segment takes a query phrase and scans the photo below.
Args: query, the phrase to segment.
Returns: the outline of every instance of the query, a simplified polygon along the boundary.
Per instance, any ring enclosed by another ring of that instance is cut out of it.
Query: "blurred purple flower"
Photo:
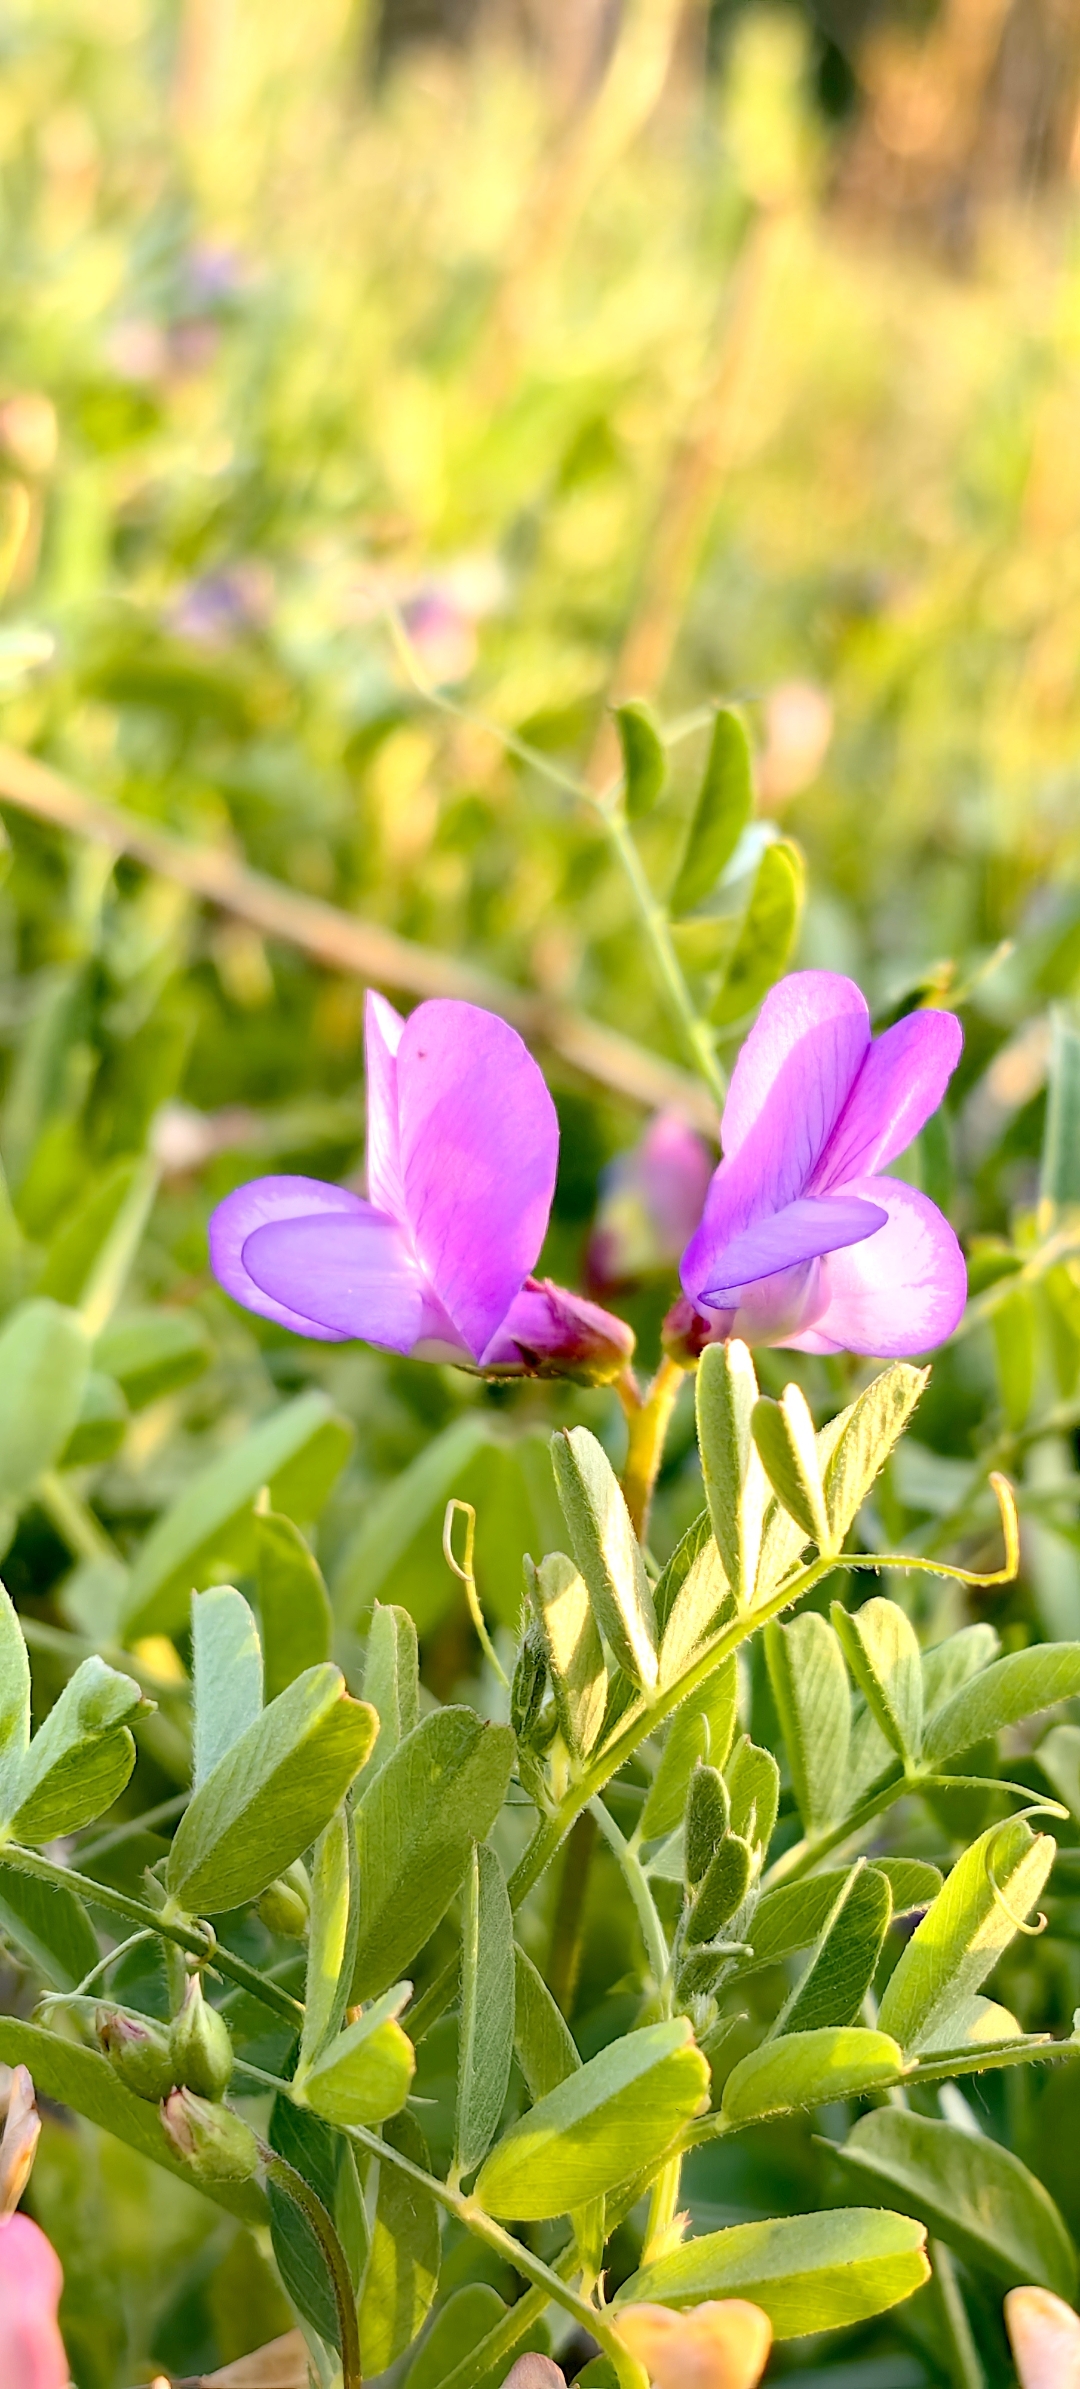
[[[706,1343],[735,1335],[750,1343],[777,1344],[816,1353],[847,1351],[885,1357],[921,1353],[944,1341],[958,1321],[966,1296],[965,1264],[953,1231],[934,1204],[908,1184],[876,1173],[904,1149],[940,1102],[960,1052],[963,1035],[954,1014],[917,1010],[872,1042],[867,1005],[855,983],[837,974],[811,970],[791,976],[771,992],[736,1064],[723,1119],[724,1157],[712,1180],[702,1221],[684,1253],[681,1269],[684,1296],[665,1324],[669,1348],[689,1358]]]
[[[473,618],[450,592],[434,583],[424,586],[402,605],[402,618],[412,647],[428,679],[436,686],[452,686],[466,679],[477,661],[478,641]]]
[[[221,1284],[243,1305],[304,1335],[330,1340],[358,1338],[393,1351],[500,1373],[582,1375],[599,1382],[619,1374],[633,1350],[633,1335],[624,1323],[573,1294],[530,1275],[546,1231],[557,1166],[559,1126],[542,1073],[514,1029],[496,1016],[464,1002],[439,999],[421,1004],[405,1022],[382,997],[369,992],[366,1017],[369,1200],[321,1180],[280,1176],[254,1180],[225,1199],[210,1220],[210,1261]]]
[[[214,648],[224,646],[240,633],[265,625],[273,602],[273,581],[266,567],[252,560],[197,577],[181,592],[172,604],[168,615],[171,629],[196,644]]]
[[[708,1148],[678,1111],[667,1110],[656,1115],[635,1148],[617,1157],[604,1173],[600,1203],[587,1254],[587,1282],[600,1293],[630,1286],[653,1272],[676,1263],[701,1219],[713,1165]]]

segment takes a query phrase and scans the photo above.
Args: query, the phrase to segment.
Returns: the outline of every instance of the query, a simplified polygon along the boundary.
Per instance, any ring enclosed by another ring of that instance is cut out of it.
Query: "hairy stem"
[[[726,1095],[726,1080],[718,1060],[711,1031],[696,1011],[673,941],[666,911],[654,894],[623,812],[598,803],[594,807],[603,821],[613,849],[629,883],[663,991],[689,1057],[720,1108]]]
[[[685,1373],[679,1363],[665,1356],[647,1393],[642,1398],[630,1371],[626,1371],[616,1387],[627,1419],[629,1435],[627,1455],[622,1478],[622,1487],[633,1526],[640,1541],[646,1541],[652,1497],[672,1416]]]
[[[648,1961],[665,2013],[670,2013],[671,1997],[670,1958],[664,1930],[645,1873],[637,1856],[598,1795],[590,1801],[588,1813],[593,1817],[615,1856],[626,1881],[636,1911]]]
[[[681,2151],[666,2162],[652,2187],[647,2225],[642,2251],[641,2264],[643,2268],[660,2255],[679,2208],[683,2156]]]
[[[958,2282],[952,2252],[940,2241],[931,2239],[929,2246],[938,2314],[944,2340],[949,2374],[954,2389],[986,2389],[986,2378],[975,2343],[968,2314]]]
[[[11,1843],[0,1844],[0,1859],[4,1865],[48,1883],[74,1891],[86,1902],[123,1917],[204,1961],[209,1959],[218,1973],[229,1978],[291,2024],[298,2027],[303,2021],[303,2006],[289,1994],[221,1945],[210,1928],[169,1918],[130,1895],[52,1861],[42,1854]]]

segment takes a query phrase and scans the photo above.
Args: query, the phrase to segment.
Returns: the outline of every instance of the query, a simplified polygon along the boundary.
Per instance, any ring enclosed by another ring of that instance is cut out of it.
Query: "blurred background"
[[[562,1170],[544,1267],[625,1307],[652,1362],[674,1256],[624,1156],[662,1103],[710,1128],[645,960],[628,890],[583,796],[611,769],[610,701],[644,695],[679,726],[670,794],[642,838],[656,885],[669,878],[700,768],[709,700],[740,704],[758,753],[759,813],[743,868],[781,828],[806,851],[809,883],[796,961],[853,973],[882,1023],[933,993],[962,1011],[967,1045],[948,1108],[903,1166],[946,1206],[968,1245],[976,1293],[1017,1271],[1039,1223],[1080,1205],[1080,1157],[1045,1127],[1047,1073],[1074,1067],[1080,929],[1080,18],[1071,0],[387,0],[8,0],[0,30],[0,807],[11,845],[0,907],[2,1299],[37,1288],[74,1301],[135,1185],[146,1218],[128,1325],[169,1318],[169,1365],[102,1357],[97,1412],[69,1460],[92,1524],[79,1538],[35,1504],[11,1521],[3,1576],[37,1634],[42,1703],[58,1630],[105,1631],[73,1561],[96,1531],[122,1559],[215,1455],[307,1387],[328,1392],[353,1441],[316,1531],[348,1668],[377,1593],[413,1607],[432,1691],[477,1681],[477,1648],[438,1539],[448,1493],[478,1502],[480,1590],[495,1622],[516,1620],[522,1551],[558,1541],[544,1446],[553,1418],[585,1418],[619,1451],[615,1398],[564,1388],[485,1389],[456,1373],[289,1338],[229,1306],[207,1277],[205,1218],[224,1191],[266,1168],[348,1177],[363,1163],[362,956],[348,968],[341,940],[362,924],[411,942],[381,983],[403,1004],[481,968],[525,996],[563,1120]],[[1080,1632],[1077,1472],[1080,1282],[1075,1240],[1057,1264],[984,1313],[947,1349],[886,1497],[888,1531],[980,1556],[995,1545],[980,1489],[991,1452],[1021,1480],[1025,1577],[991,1609],[1005,1640]],[[264,2250],[111,2144],[53,2122],[35,2196],[69,2269],[67,2322],[79,2389],[105,2389],[225,2361],[284,2325]],[[800,2126],[738,2180],[701,2192],[712,2220],[815,2202],[818,2162]],[[788,2350],[784,2362],[853,2389],[900,2389],[936,2377],[933,2354],[890,2321],[853,2354]],[[1052,2124],[1037,2081],[1007,2079],[1013,2140],[1080,2223],[1061,2122],[1080,2102],[1073,2069],[1054,2075]],[[1060,1896],[1053,1938],[1014,1957],[1007,1996],[1031,2024],[1066,2022],[1080,1990],[1070,1901]],[[687,1404],[676,1417],[653,1533],[661,1557],[700,1504]],[[582,1943],[575,2030],[619,1996],[609,1919]],[[183,1776],[161,1727],[143,1743],[133,1807],[169,1797]],[[859,1381],[845,1363],[797,1362],[820,1416]],[[907,1589],[930,1640],[980,1611]],[[28,755],[62,774],[70,832],[54,827]],[[297,900],[269,930],[245,867]],[[708,968],[709,922],[681,931],[686,969]],[[132,824],[174,840],[152,869]],[[220,869],[233,873],[224,905],[200,897]],[[13,1959],[4,1997],[33,1999]],[[772,1390],[792,1366],[763,1355]]]

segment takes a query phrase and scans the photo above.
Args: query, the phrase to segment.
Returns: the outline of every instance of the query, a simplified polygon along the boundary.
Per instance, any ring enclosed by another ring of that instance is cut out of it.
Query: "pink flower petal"
[[[901,1020],[870,1045],[850,1095],[814,1175],[814,1191],[824,1192],[876,1172],[903,1151],[941,1102],[962,1050],[963,1032],[955,1014],[920,1009]]]
[[[377,1209],[400,1221],[406,1216],[401,1174],[396,1057],[406,1022],[382,996],[369,989],[365,1005],[365,1071],[367,1112],[366,1135],[366,1167],[369,1198]]]
[[[744,1228],[722,1251],[711,1254],[708,1282],[694,1285],[684,1265],[683,1282],[694,1299],[707,1307],[724,1306],[737,1293],[763,1278],[872,1237],[885,1224],[887,1215],[881,1206],[850,1196],[800,1199]]]
[[[241,1256],[243,1266],[256,1288],[278,1306],[315,1323],[317,1332],[344,1338],[356,1338],[402,1353],[409,1353],[425,1329],[425,1289],[403,1233],[395,1222],[354,1197],[356,1208],[347,1213],[323,1212],[273,1219],[255,1229],[246,1239]]]
[[[958,1241],[944,1216],[926,1196],[901,1181],[874,1176],[853,1181],[843,1192],[879,1204],[887,1213],[887,1224],[865,1242],[828,1255],[820,1264],[824,1300],[809,1328],[781,1339],[788,1347],[819,1353],[846,1351],[883,1358],[923,1354],[944,1341],[957,1325],[966,1301],[966,1269]]]
[[[360,1197],[340,1186],[300,1176],[278,1175],[253,1180],[235,1190],[218,1205],[211,1218],[209,1228],[210,1259],[214,1275],[229,1294],[248,1309],[305,1336],[337,1341],[346,1331],[315,1322],[288,1296],[279,1301],[255,1281],[243,1258],[245,1244],[257,1230],[269,1223],[304,1217],[363,1214],[370,1208]]]
[[[57,2310],[63,2284],[62,2268],[50,2242],[29,2217],[18,2213],[0,2224],[0,2381],[5,2389],[68,2389],[69,2367],[57,2321]]]
[[[529,1278],[516,1298],[482,1356],[483,1367],[539,1375],[568,1374],[595,1383],[608,1382],[620,1374],[634,1352],[634,1332],[621,1320],[594,1303],[552,1283]]]
[[[683,1287],[693,1300],[697,1288],[717,1283],[716,1260],[746,1228],[800,1200],[811,1187],[818,1164],[849,1097],[870,1042],[869,1015],[861,993],[852,981],[830,972],[807,972],[795,974],[771,991],[736,1063],[722,1125],[724,1157],[711,1182],[702,1221],[685,1254],[681,1271]]]
[[[411,1244],[427,1281],[476,1360],[484,1353],[538,1255],[547,1226],[557,1167],[558,1127],[554,1106],[540,1070],[517,1033],[496,1015],[450,999],[422,1003],[407,1021],[396,1055],[402,1180]]]

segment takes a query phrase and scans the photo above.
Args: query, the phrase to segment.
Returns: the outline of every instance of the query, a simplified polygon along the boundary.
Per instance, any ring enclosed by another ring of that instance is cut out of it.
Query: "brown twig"
[[[404,939],[380,925],[359,920],[323,900],[299,894],[242,863],[222,848],[191,843],[92,795],[70,779],[21,750],[0,743],[0,801],[127,856],[207,902],[249,922],[263,934],[296,947],[322,966],[358,975],[367,981],[422,997],[458,997],[498,1013],[513,1023],[530,1041],[545,1046],[586,1076],[645,1108],[677,1107],[695,1124],[715,1134],[715,1106],[696,1079],[609,1028],[512,985],[470,963]]]

